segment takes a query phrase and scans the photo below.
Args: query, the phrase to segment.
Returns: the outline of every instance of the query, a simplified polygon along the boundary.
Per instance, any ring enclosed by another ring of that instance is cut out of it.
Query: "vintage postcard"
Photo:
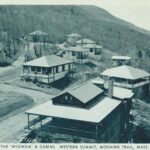
[[[150,149],[150,48],[150,22],[149,18],[150,10],[150,1],[134,0],[101,0],[97,1],[91,0],[76,1],[68,0],[52,1],[39,1],[27,0],[23,2],[17,1],[0,2],[0,144],[0,150],[7,149],[90,149]]]

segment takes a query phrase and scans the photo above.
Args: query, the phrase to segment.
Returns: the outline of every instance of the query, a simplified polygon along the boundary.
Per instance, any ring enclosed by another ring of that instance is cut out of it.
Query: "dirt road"
[[[17,111],[13,115],[3,119],[4,118],[0,118],[0,137],[0,141],[1,143],[10,142],[19,142],[20,138],[25,132],[24,128],[27,124],[27,118],[25,114],[24,115],[24,111],[28,109],[29,108],[24,108],[21,110],[15,110]],[[32,97],[34,101],[34,106],[40,104],[49,100],[50,100],[53,95],[47,94],[43,92],[26,89],[21,88],[12,86],[13,85],[0,84],[0,91],[6,91],[4,92],[14,91],[20,93],[25,94]]]

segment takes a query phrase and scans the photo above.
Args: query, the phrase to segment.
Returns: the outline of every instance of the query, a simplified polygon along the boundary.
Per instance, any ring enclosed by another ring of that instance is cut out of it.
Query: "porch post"
[[[28,120],[28,130],[29,128],[29,114],[27,114]]]
[[[96,123],[96,141],[98,137],[98,125]]]

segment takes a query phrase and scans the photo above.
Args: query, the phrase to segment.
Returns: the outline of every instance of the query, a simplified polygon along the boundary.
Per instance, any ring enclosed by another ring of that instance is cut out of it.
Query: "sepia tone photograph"
[[[0,4],[0,143],[132,143],[150,143],[150,21],[148,21],[148,11],[150,14],[150,2],[140,1],[138,5],[135,0],[130,3],[129,0],[114,0],[113,4],[106,0],[101,0],[99,3],[85,4],[62,4],[56,5],[46,4],[22,5]]]

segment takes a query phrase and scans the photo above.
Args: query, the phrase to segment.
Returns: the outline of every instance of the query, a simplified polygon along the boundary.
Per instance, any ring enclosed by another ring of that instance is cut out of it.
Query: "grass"
[[[32,104],[33,102],[32,98],[28,96],[21,94],[20,94],[16,92],[6,92],[4,93],[0,93],[0,117],[3,117],[8,114],[12,112],[17,109],[19,109],[25,106]]]

